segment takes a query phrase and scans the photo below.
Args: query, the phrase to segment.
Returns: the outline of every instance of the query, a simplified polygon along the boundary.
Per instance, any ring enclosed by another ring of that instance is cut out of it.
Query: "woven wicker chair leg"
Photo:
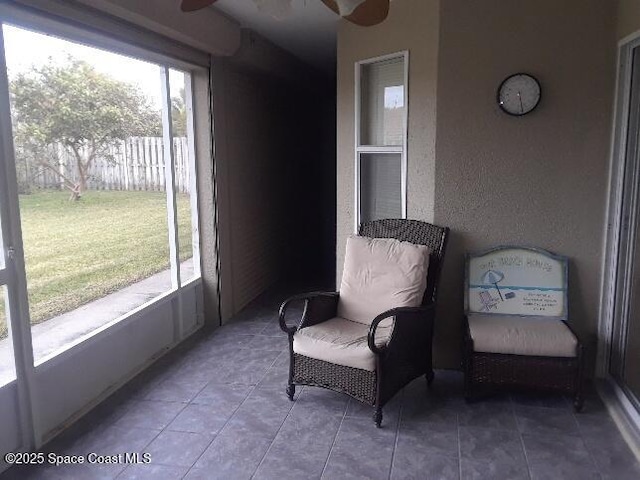
[[[432,384],[435,377],[435,374],[433,370],[432,370],[426,374],[425,375],[426,380],[427,382],[427,386],[430,387],[431,387]]]
[[[290,384],[287,385],[286,389],[286,393],[290,400],[293,401],[295,393],[295,385],[290,383]]]
[[[374,412],[373,419],[375,423],[377,428],[380,428],[381,426],[382,421],[383,417],[382,408],[378,407],[377,407]]]

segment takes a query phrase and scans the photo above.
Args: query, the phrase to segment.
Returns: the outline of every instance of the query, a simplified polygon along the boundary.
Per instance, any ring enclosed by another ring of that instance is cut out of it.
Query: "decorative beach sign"
[[[567,315],[567,259],[539,249],[519,247],[500,247],[489,251],[468,255],[466,269],[465,309],[467,313],[482,313],[487,314],[556,317],[566,319]]]

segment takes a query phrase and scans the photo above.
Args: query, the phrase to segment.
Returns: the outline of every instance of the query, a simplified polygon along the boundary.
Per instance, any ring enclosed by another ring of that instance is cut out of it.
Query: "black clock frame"
[[[516,117],[521,117],[528,114],[533,112],[539,105],[542,99],[542,90],[540,82],[535,76],[529,73],[525,72],[517,72],[505,78],[500,84],[497,90],[496,95],[496,101],[501,110],[508,115]],[[500,93],[502,88],[506,82],[512,78],[518,76],[527,76],[534,80],[538,84],[539,90],[539,95],[537,103],[533,107],[532,109],[526,112],[518,113],[512,113],[505,109],[500,100]]]

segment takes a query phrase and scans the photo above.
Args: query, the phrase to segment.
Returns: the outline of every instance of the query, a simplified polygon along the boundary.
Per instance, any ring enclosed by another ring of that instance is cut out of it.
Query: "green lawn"
[[[30,307],[31,323],[36,324],[127,286],[169,267],[169,254],[166,212],[166,198],[164,192],[116,192],[98,191],[86,192],[80,201],[70,203],[68,193],[55,191],[20,196],[20,205]],[[189,195],[177,196],[180,250],[180,258],[184,260],[192,255]],[[7,335],[3,308],[0,317],[0,339]]]

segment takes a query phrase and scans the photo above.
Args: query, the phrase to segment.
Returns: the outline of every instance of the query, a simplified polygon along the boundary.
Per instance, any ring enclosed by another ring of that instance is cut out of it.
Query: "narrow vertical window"
[[[384,57],[358,62],[356,66],[356,200],[357,209],[356,229],[361,222],[387,218],[406,218],[406,150],[407,128],[407,79],[408,53],[404,52]]]

